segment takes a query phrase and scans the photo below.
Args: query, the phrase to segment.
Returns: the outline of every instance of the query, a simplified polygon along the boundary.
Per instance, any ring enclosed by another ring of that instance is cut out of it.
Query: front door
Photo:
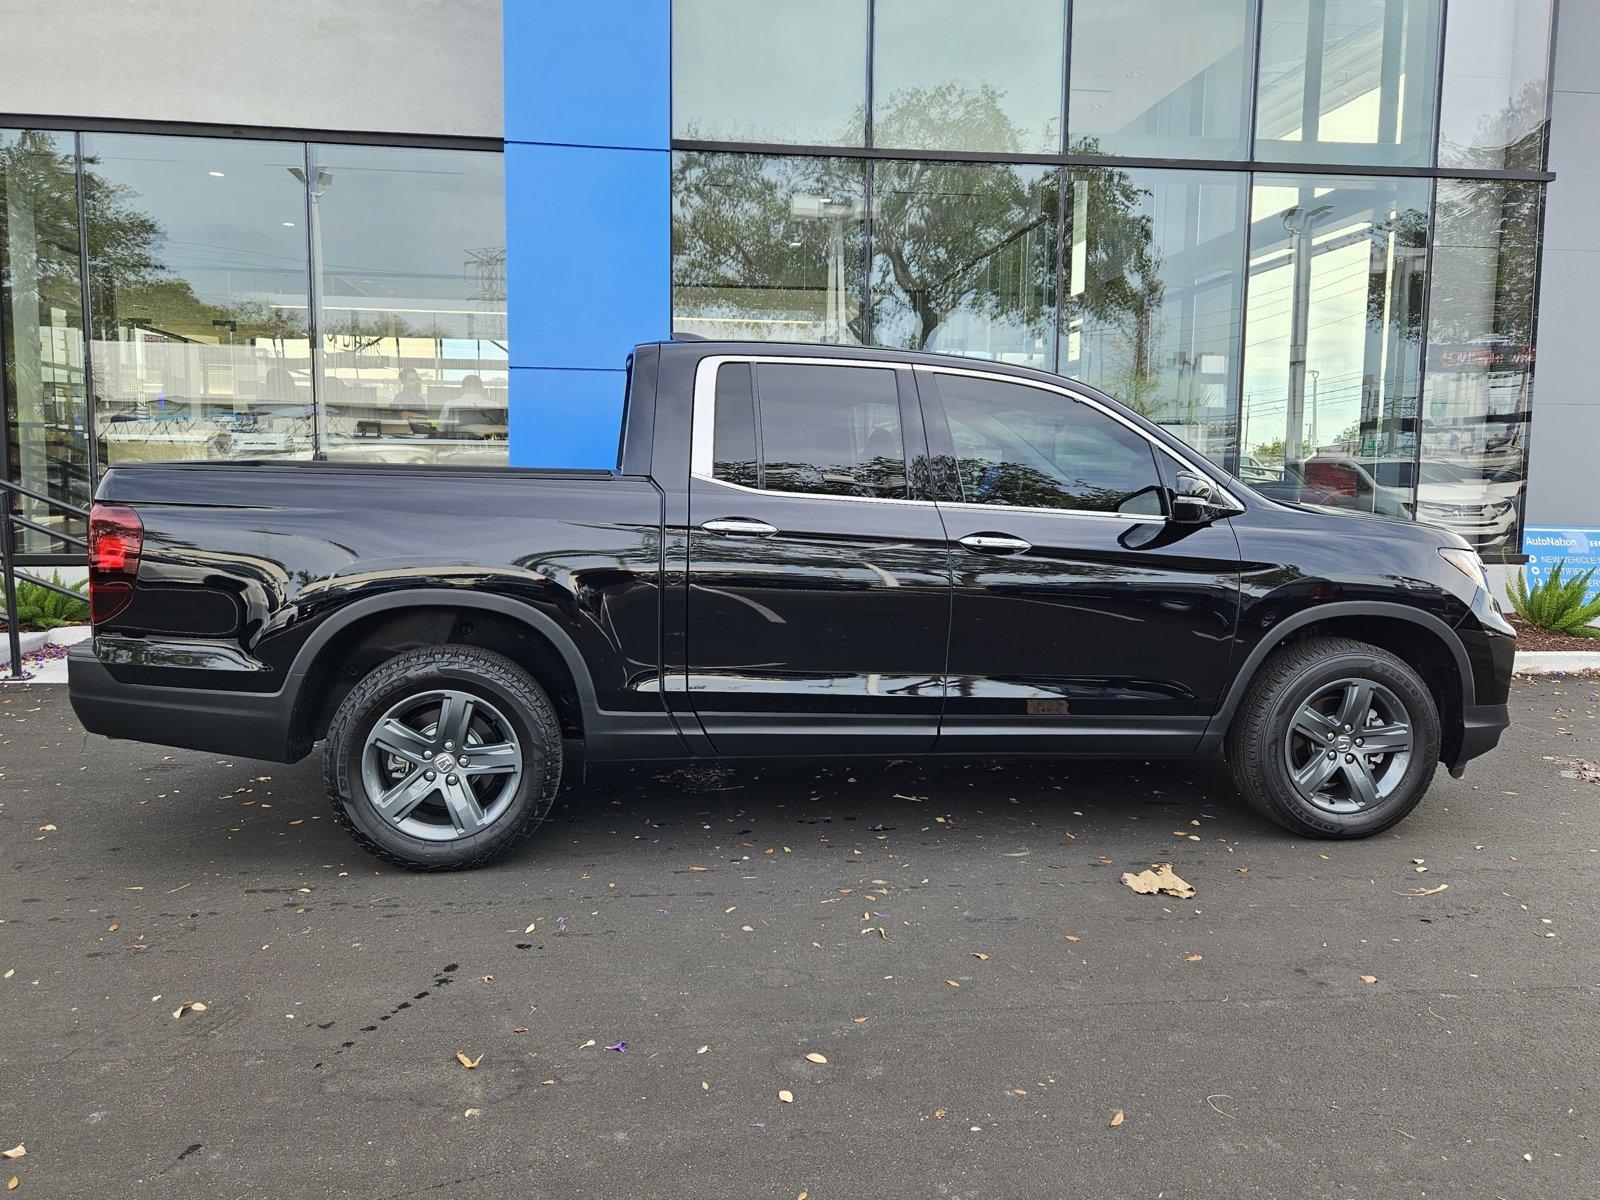
[[[1193,749],[1217,703],[1230,659],[1238,609],[1239,551],[1227,520],[1185,526],[1168,521],[1164,450],[1131,424],[1065,390],[981,373],[918,367],[917,375],[941,491],[940,509],[951,543],[954,585],[947,696],[938,747],[941,751],[1002,749],[1099,753]]]
[[[719,754],[897,753],[931,749],[938,729],[950,608],[949,550],[936,507],[925,492],[926,445],[909,368],[832,360],[736,360],[705,363],[696,391],[690,498],[686,629],[687,697]]]

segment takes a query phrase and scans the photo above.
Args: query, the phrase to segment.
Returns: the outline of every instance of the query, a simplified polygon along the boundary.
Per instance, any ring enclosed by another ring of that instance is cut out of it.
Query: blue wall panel
[[[670,0],[504,0],[506,140],[576,145],[667,149],[670,136]]]
[[[621,417],[625,398],[626,371],[519,368],[511,369],[511,393],[514,399],[509,417],[510,465],[532,467],[589,467],[610,468],[616,466]]]
[[[511,372],[510,453],[512,465],[611,466],[615,461],[626,356],[634,345],[670,334],[670,0],[505,0],[507,275]]]
[[[507,288],[512,366],[620,368],[633,345],[670,335],[670,156],[667,152],[507,144],[508,260]]]

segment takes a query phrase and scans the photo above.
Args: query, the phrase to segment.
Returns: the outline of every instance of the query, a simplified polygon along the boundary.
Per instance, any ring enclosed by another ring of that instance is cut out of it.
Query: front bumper
[[[294,761],[289,749],[291,706],[284,694],[212,690],[190,687],[170,687],[120,682],[96,656],[92,640],[72,646],[68,654],[68,693],[76,716],[88,731],[105,736],[228,755],[281,762]]]

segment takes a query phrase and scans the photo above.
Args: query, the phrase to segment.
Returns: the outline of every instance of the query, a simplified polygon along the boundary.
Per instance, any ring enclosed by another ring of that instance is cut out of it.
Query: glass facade
[[[0,465],[8,478],[33,491],[83,508],[92,491],[87,420],[87,384],[83,312],[78,193],[73,135],[52,132],[0,130],[0,347],[3,364],[4,445],[0,447]],[[36,501],[21,498],[15,508],[26,520],[82,537],[81,524],[67,522]],[[36,531],[17,529],[22,552],[51,553],[63,545]]]
[[[1071,82],[1072,150],[1079,153],[1151,157],[1245,159],[1249,145],[1251,59],[1254,53],[1255,0],[1080,0],[1072,5]]]
[[[24,487],[83,507],[100,469],[120,462],[218,458],[320,457],[385,462],[502,465],[507,461],[507,376],[503,157],[500,153],[121,133],[0,130],[0,328],[4,365],[4,468]],[[64,549],[42,534],[24,531],[22,550],[43,555]],[[16,510],[41,525],[61,522],[30,500]]]
[[[706,336],[764,337],[919,349],[1040,367],[1093,384],[1156,421],[1263,491],[1291,500],[1428,521],[1464,534],[1491,557],[1518,553],[1532,374],[1552,0],[1011,0],[995,5],[899,0],[793,6],[676,0],[674,34],[673,325]]]

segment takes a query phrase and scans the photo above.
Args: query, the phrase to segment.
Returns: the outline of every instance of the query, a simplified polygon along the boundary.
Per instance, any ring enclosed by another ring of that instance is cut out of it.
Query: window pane
[[[850,159],[680,152],[673,156],[673,329],[714,338],[858,343],[863,340],[863,296],[866,271],[864,237],[866,163]]]
[[[1086,405],[1042,389],[957,375],[939,374],[937,388],[953,440],[963,500],[970,503],[1159,515],[1163,510],[1159,479],[1149,442],[1125,426]]]
[[[74,148],[72,134],[0,130],[0,305],[0,326],[5,338],[0,357],[4,362],[3,400],[10,478],[23,486],[80,507],[88,505],[91,490],[86,431],[86,392]],[[82,523],[52,512],[44,505],[19,497],[12,509],[27,520],[82,537]],[[16,544],[20,553],[73,553],[74,547],[19,527]]]
[[[1410,470],[1415,458],[1422,299],[1425,267],[1428,189],[1426,180],[1328,179],[1316,185],[1294,177],[1258,176],[1254,190],[1246,334],[1240,476],[1267,494],[1287,499],[1400,517],[1411,516],[1414,499]]]
[[[493,466],[507,462],[507,380],[503,156],[497,153],[342,146],[311,147],[314,239],[318,247],[325,448],[329,458]]]
[[[895,371],[875,368],[761,364],[756,372],[761,435],[762,484],[767,490],[853,496],[904,498],[908,493]]]
[[[1048,167],[897,161],[875,164],[872,273],[873,339],[879,345],[973,356],[1044,367],[1052,360],[1055,322],[1054,277],[1061,173]]]
[[[1451,180],[1438,183],[1428,337],[1428,367],[1424,389],[1418,519],[1461,533],[1491,557],[1518,551],[1517,527],[1525,488],[1527,432],[1531,398],[1536,275],[1529,265],[1537,260],[1541,187],[1538,183],[1485,180]]]
[[[86,133],[83,138],[93,335],[92,352],[96,431],[101,455],[107,462],[229,457],[309,456],[313,448],[313,411],[308,334],[308,282],[305,192],[293,171],[303,166],[299,143]]]
[[[675,0],[673,7],[673,91],[674,137],[690,139],[817,145],[864,145],[869,0],[809,0],[805,4],[756,2],[749,0]]]
[[[1073,5],[1071,100],[1068,113],[1071,149],[1076,153],[1239,159],[1248,157],[1248,112],[1254,45],[1251,20],[1255,0],[1077,0]]]
[[[980,5],[967,0],[876,0],[874,42],[874,145],[891,148],[1018,153],[1057,153],[1061,148],[1064,12],[1061,0],[990,0]]]
[[[1547,121],[1547,85],[1553,0],[1451,0],[1448,10],[1443,89],[1441,100],[1439,165],[1479,169],[1542,170]]]
[[[719,366],[714,407],[713,475],[716,479],[751,487],[759,486],[755,436],[756,428],[751,367],[748,363],[730,363]]]
[[[1237,383],[1243,311],[1243,278],[1248,190],[1246,176],[1215,172],[1076,168],[1069,170],[1065,247],[1066,295],[1059,371],[1103,390],[1186,441],[1220,464],[1229,461],[1237,419]]]
[[[1391,165],[1427,165],[1431,162],[1441,0],[1264,0],[1256,124],[1256,157],[1264,161],[1339,162]]]

